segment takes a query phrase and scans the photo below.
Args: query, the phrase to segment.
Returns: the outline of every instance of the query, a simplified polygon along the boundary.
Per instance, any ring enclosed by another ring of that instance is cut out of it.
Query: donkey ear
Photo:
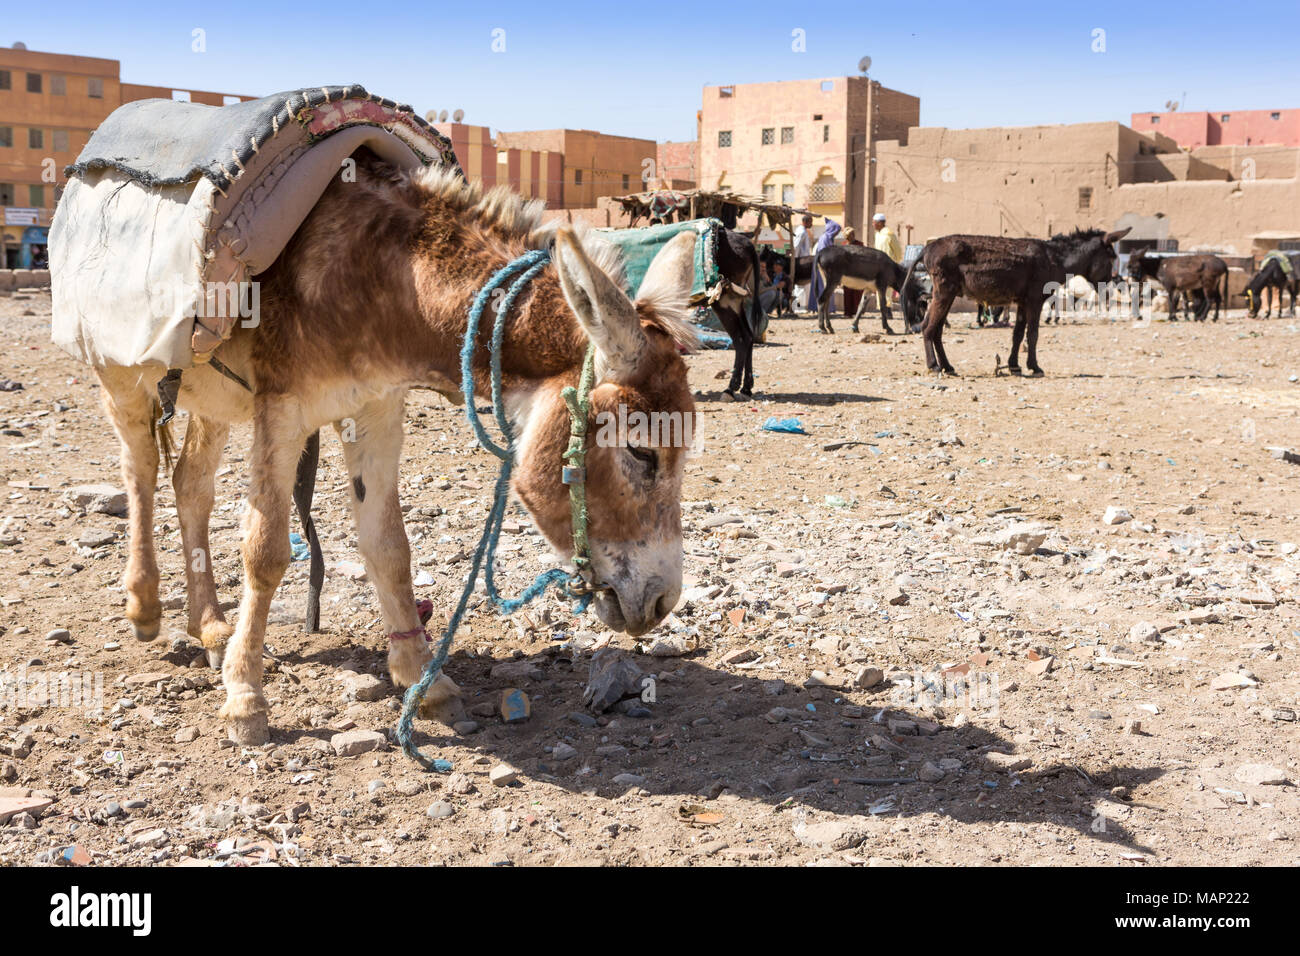
[[[678,234],[658,252],[648,268],[638,290],[638,301],[644,300],[684,307],[694,283],[696,234],[688,230]]]
[[[565,227],[556,232],[554,258],[562,292],[569,306],[598,351],[598,378],[625,381],[633,376],[648,343],[634,306],[620,288],[589,258],[571,229]]]
[[[1103,241],[1105,245],[1110,245],[1121,239],[1130,232],[1133,227],[1131,226],[1124,229],[1108,233],[1104,236]]]

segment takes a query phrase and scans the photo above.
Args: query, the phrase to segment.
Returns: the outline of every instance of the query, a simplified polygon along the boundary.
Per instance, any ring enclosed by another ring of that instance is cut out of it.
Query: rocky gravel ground
[[[216,865],[471,864],[975,864],[1239,865],[1300,863],[1297,465],[1275,450],[1300,446],[1297,320],[1141,324],[1078,316],[1042,332],[1043,380],[994,374],[1010,335],[956,316],[946,342],[961,378],[926,374],[916,337],[811,333],[808,320],[780,320],[755,355],[759,395],[752,403],[720,401],[731,352],[707,352],[690,359],[702,417],[684,494],[687,588],[674,616],[638,644],[548,598],[509,620],[472,609],[447,669],[464,694],[438,721],[419,722],[421,747],[451,762],[451,773],[423,773],[390,743],[400,701],[385,672],[385,640],[346,511],[345,476],[336,440],[326,437],[317,511],[328,563],[322,634],[301,631],[307,562],[293,563],[273,612],[266,656],[273,742],[255,750],[233,745],[216,716],[224,691],[185,629],[182,554],[170,484],[161,480],[156,524],[165,611],[163,637],[138,644],[122,618],[125,534],[117,446],[86,370],[48,344],[49,296],[35,292],[0,299],[0,461],[6,483],[0,522],[0,863]],[[446,620],[489,505],[496,460],[476,449],[459,411],[429,392],[411,396],[403,486],[418,586]],[[236,429],[219,478],[212,539],[219,586],[233,609],[240,579],[237,530],[248,429]],[[499,554],[510,591],[552,560],[522,510],[510,516]],[[798,418],[806,435],[762,430],[768,418]]]

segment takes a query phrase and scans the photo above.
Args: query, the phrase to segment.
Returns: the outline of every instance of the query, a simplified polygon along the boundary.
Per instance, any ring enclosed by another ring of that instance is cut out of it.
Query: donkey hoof
[[[752,390],[748,389],[743,389],[738,392],[739,397],[747,401],[752,400],[754,396]]]
[[[1020,366],[1016,365],[1009,365],[1005,367],[1008,373],[1008,374],[1017,376],[1022,375],[1022,370]]]
[[[251,692],[241,692],[229,697],[218,715],[229,724],[230,737],[237,743],[247,746],[259,746],[268,742],[270,737],[267,705],[263,697]]]
[[[1031,377],[1043,377],[1045,374],[1041,368],[1034,366],[1030,366],[1030,373]]]
[[[221,671],[224,662],[225,646],[219,648],[213,647],[205,648],[205,654],[208,665],[211,669]]]
[[[737,401],[737,396],[732,390],[728,389],[723,391],[719,399],[724,402],[733,402]]]
[[[160,632],[161,624],[161,619],[148,624],[131,621],[131,627],[133,635],[137,640],[144,642],[152,641],[157,638]]]
[[[241,746],[255,747],[264,745],[270,741],[269,720],[264,712],[245,718],[229,721],[228,728],[230,739]]]

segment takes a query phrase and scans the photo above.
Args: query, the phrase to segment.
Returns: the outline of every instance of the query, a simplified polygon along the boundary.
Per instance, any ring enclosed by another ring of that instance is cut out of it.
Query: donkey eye
[[[657,453],[652,449],[628,445],[627,450],[635,459],[644,464],[652,477],[657,470],[658,458]]]

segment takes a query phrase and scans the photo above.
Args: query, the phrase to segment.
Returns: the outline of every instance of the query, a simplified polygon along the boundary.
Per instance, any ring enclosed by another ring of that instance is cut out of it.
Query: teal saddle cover
[[[623,253],[626,284],[629,296],[635,296],[654,257],[672,239],[681,232],[692,231],[697,235],[695,250],[695,273],[690,295],[693,302],[706,299],[717,286],[721,278],[717,263],[717,246],[724,227],[720,220],[708,218],[684,222],[629,229],[597,229],[601,239],[618,247]]]

